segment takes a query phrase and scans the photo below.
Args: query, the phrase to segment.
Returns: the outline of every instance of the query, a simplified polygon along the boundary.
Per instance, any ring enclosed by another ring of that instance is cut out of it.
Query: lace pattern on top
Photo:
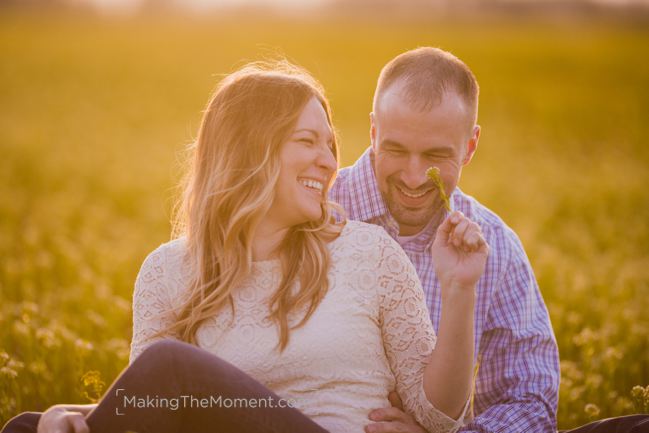
[[[436,341],[419,280],[413,266],[399,245],[380,227],[349,220],[340,237],[329,244],[333,262],[328,274],[330,285],[329,290],[308,322],[302,327],[291,331],[288,347],[280,354],[277,349],[278,335],[275,324],[268,316],[269,298],[278,286],[281,274],[279,261],[254,262],[252,273],[243,285],[234,289],[235,321],[229,308],[201,325],[197,332],[197,345],[232,363],[285,398],[293,398],[301,411],[332,432],[362,432],[370,409],[389,406],[386,395],[396,388],[407,411],[429,432],[452,432],[461,427],[468,405],[458,420],[454,420],[435,408],[427,399],[423,387],[423,372]],[[190,276],[188,264],[185,259],[185,238],[180,238],[160,246],[146,258],[136,280],[133,302],[133,335],[130,358],[131,362],[149,345],[160,338],[178,338],[169,334],[152,340],[151,335],[168,325],[173,318],[168,312],[183,299]],[[292,320],[302,318],[302,312],[296,312]]]

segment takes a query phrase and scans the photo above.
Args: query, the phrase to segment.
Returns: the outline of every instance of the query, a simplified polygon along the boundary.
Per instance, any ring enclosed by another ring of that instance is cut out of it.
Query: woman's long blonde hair
[[[184,192],[177,208],[174,220],[174,236],[186,235],[188,260],[193,269],[187,300],[175,313],[175,322],[161,333],[176,334],[184,341],[196,344],[196,331],[202,323],[229,305],[235,315],[232,291],[250,274],[252,267],[252,239],[257,228],[271,206],[280,172],[280,148],[289,138],[303,109],[312,97],[316,97],[324,108],[332,131],[330,107],[320,84],[306,71],[285,61],[249,64],[224,78],[211,97],[201,123],[197,140],[191,147],[193,158],[184,181]],[[292,227],[280,247],[279,256],[282,266],[282,281],[271,299],[270,316],[277,324],[280,337],[278,346],[281,351],[288,345],[290,330],[305,324],[328,290],[328,273],[330,258],[327,243],[336,238],[342,230],[342,223],[336,223],[333,212],[339,209],[325,199],[322,204],[321,219]],[[307,311],[297,324],[289,326],[288,314],[305,306]],[[334,137],[333,150],[338,162],[338,146]],[[325,198],[331,184],[325,186]]]

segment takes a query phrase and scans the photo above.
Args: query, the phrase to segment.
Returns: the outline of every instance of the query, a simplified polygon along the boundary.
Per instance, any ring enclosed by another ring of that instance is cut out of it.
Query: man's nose
[[[425,162],[420,158],[416,156],[411,156],[403,170],[401,178],[406,187],[412,190],[416,190],[417,189],[427,182],[425,173],[427,168]]]

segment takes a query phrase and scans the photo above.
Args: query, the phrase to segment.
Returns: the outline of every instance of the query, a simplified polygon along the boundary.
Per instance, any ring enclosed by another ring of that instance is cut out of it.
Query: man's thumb
[[[399,395],[396,391],[393,391],[389,393],[388,397],[389,401],[393,407],[396,407],[403,411],[403,406],[402,401]]]

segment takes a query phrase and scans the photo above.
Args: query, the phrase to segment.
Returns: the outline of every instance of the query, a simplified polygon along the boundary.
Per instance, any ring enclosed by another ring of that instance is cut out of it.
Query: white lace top
[[[332,433],[362,433],[372,409],[391,406],[386,395],[395,388],[402,399],[405,409],[430,432],[455,431],[463,422],[453,420],[430,404],[423,391],[423,372],[436,340],[415,269],[399,245],[380,227],[360,222],[348,221],[340,236],[329,244],[333,263],[328,273],[330,284],[328,292],[305,325],[291,331],[289,344],[281,354],[277,349],[278,333],[275,323],[268,318],[270,296],[279,285],[281,268],[279,260],[254,262],[252,273],[245,283],[233,292],[236,320],[232,321],[232,314],[229,308],[202,325],[197,332],[197,342],[200,347],[228,361],[262,383],[285,399],[293,399],[297,408]],[[184,260],[186,238],[179,238],[160,246],[145,259],[136,281],[133,303],[133,337],[130,357],[131,363],[153,340],[147,338],[165,325],[162,313],[181,303],[190,277],[190,267]],[[288,319],[301,319],[303,312]]]

